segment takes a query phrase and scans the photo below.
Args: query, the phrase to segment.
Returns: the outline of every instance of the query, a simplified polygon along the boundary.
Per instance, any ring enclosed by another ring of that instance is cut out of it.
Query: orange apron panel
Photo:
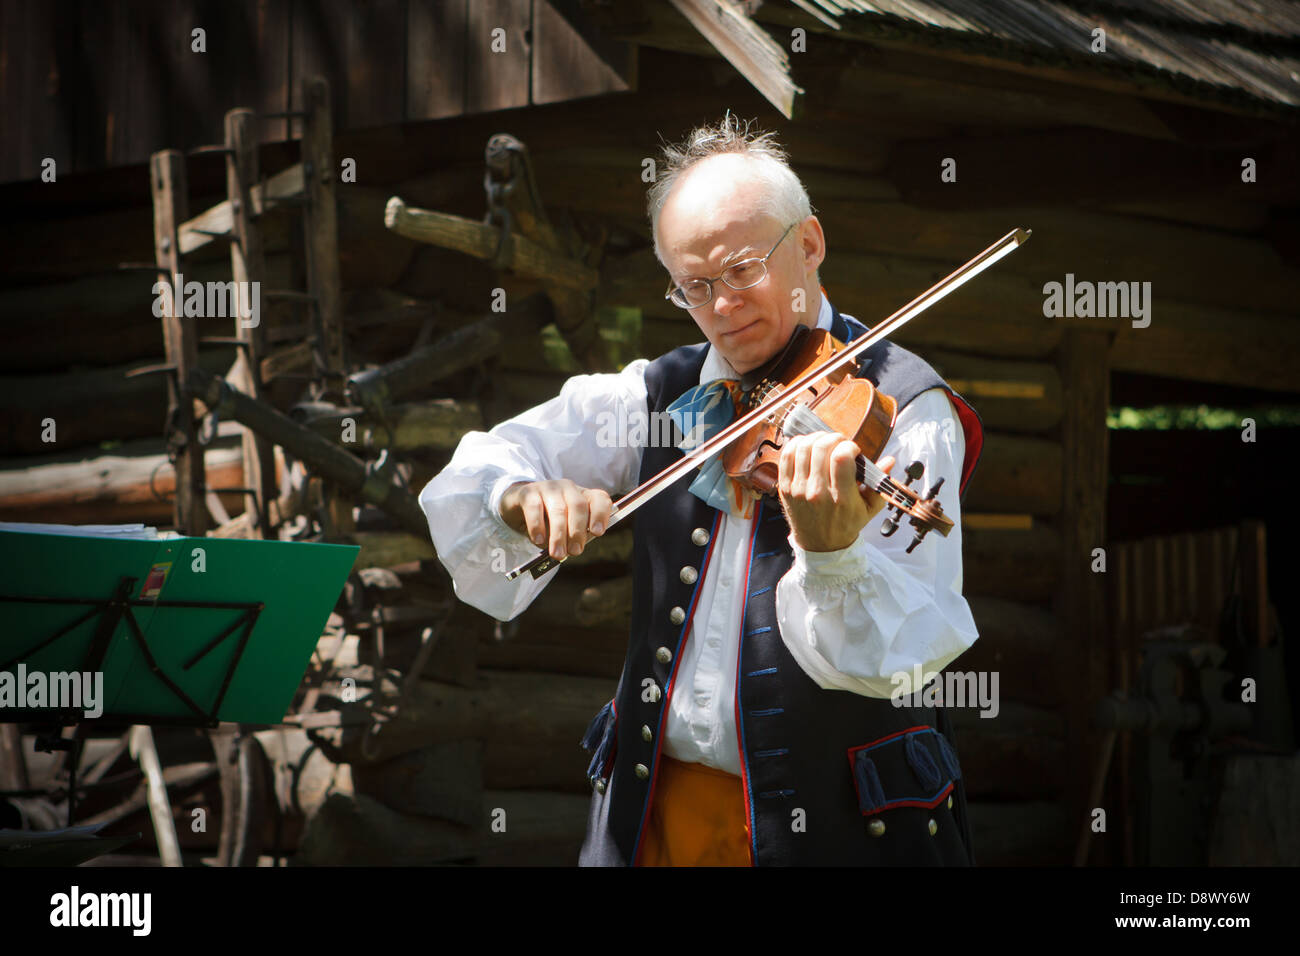
[[[641,852],[640,866],[750,866],[749,832],[741,777],[697,763],[679,761],[661,753],[661,763]]]

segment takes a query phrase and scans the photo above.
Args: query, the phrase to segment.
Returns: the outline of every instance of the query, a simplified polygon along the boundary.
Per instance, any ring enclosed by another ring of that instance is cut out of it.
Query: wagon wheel
[[[272,788],[269,763],[261,745],[253,734],[211,732],[209,736],[215,753],[220,781],[221,813],[217,860],[217,866],[256,866],[265,842],[263,834],[271,813],[278,813]]]
[[[270,765],[257,738],[228,727],[208,732],[159,727],[153,728],[169,802],[174,810],[188,806],[206,809],[209,831],[219,826],[208,846],[216,845],[203,858],[210,864],[220,866],[256,865],[260,853],[268,849],[265,826],[272,822],[278,842],[278,808],[271,784]],[[128,753],[129,730],[116,739],[98,737],[99,757],[78,761],[77,802],[73,825],[104,824],[103,836],[152,833],[153,826],[145,797],[144,773]],[[67,777],[58,770],[49,795],[56,803],[47,803],[59,827],[66,822]],[[184,846],[186,819],[183,810],[175,822]],[[182,852],[194,860],[193,844]],[[59,763],[66,766],[66,755]]]

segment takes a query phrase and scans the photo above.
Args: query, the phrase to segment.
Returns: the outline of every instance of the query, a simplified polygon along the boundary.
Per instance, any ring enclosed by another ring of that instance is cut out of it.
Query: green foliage
[[[595,310],[600,336],[604,341],[616,368],[621,370],[627,363],[640,356],[641,311],[634,308],[601,306]],[[545,365],[557,371],[569,374],[578,374],[581,370],[560,333],[554,325],[547,325],[541,332],[542,348]]]
[[[1245,419],[1253,419],[1257,428],[1283,428],[1300,427],[1300,406],[1236,409],[1214,408],[1201,404],[1196,406],[1184,405],[1162,405],[1145,408],[1120,407],[1110,409],[1107,416],[1107,427],[1111,429],[1152,430],[1208,430],[1241,429]]]

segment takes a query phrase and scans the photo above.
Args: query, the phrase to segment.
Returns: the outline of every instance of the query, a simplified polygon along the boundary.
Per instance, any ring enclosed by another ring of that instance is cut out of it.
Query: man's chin
[[[737,372],[744,374],[766,363],[777,350],[773,349],[767,351],[754,345],[750,345],[744,348],[718,349],[722,355]]]

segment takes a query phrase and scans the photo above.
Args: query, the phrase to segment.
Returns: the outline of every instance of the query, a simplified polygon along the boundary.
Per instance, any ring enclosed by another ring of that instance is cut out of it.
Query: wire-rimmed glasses
[[[796,223],[792,223],[765,256],[748,258],[735,263],[715,278],[692,278],[679,285],[672,285],[665,295],[666,299],[682,309],[698,308],[711,302],[714,294],[713,283],[720,280],[735,291],[742,291],[761,283],[767,274],[767,261]]]

